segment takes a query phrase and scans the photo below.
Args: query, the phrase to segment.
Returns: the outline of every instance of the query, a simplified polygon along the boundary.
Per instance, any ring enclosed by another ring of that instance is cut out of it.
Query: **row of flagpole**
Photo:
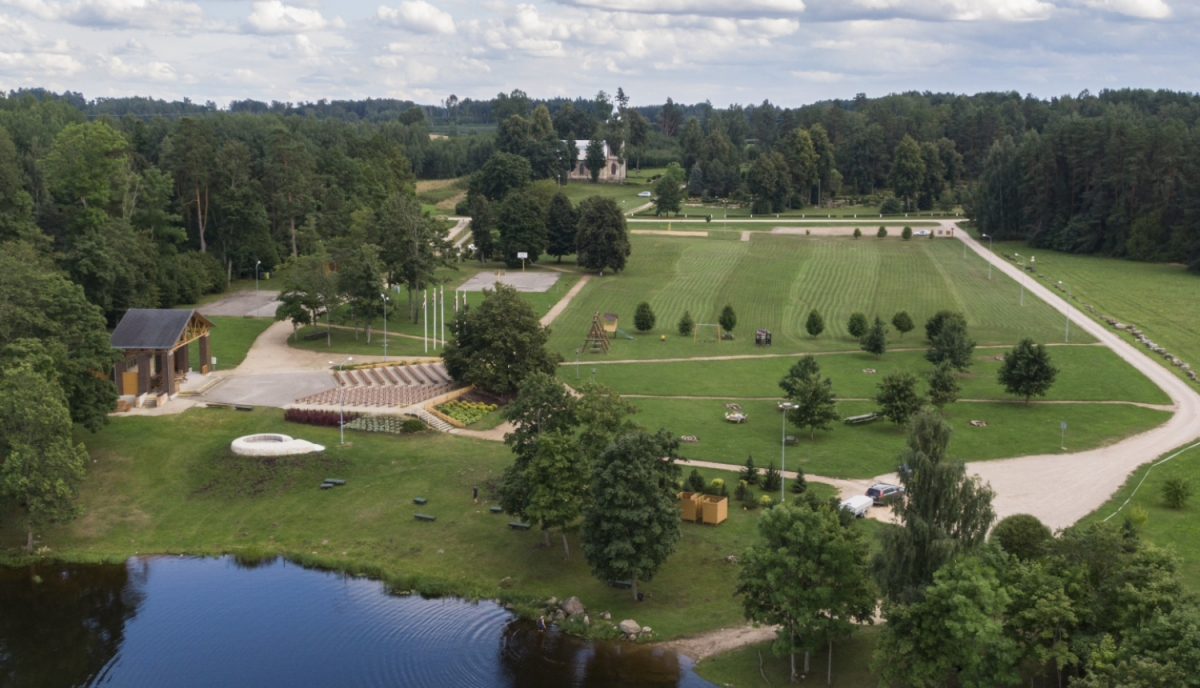
[[[429,290],[425,289],[422,305],[424,340],[424,350],[428,354],[430,346],[429,332],[430,328],[429,317],[432,312],[433,347],[436,351],[439,345],[439,318],[440,320],[440,343],[443,347],[446,341],[445,328],[445,310],[444,287],[438,288],[434,286],[433,293],[432,309],[430,306]],[[455,289],[453,309],[456,314],[459,307],[459,290]],[[462,305],[467,306],[465,290],[462,294]]]

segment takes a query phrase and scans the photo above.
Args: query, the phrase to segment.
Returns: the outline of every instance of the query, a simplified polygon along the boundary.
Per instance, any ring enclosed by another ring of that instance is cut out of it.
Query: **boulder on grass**
[[[619,626],[620,631],[627,635],[635,635],[641,632],[641,625],[635,621],[630,619],[620,621]]]
[[[585,610],[584,606],[578,597],[573,596],[564,602],[562,606],[563,611],[570,616],[574,616],[579,614],[583,614]]]

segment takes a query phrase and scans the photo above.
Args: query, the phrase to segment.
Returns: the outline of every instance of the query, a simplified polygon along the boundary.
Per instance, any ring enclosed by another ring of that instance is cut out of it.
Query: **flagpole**
[[[444,285],[441,289],[441,301],[440,299],[441,307],[441,332],[442,336],[443,348],[444,350],[444,344],[446,340],[445,326],[444,297]]]
[[[428,353],[428,319],[427,321],[428,313],[428,292],[427,289],[423,297],[422,310],[422,317],[424,333],[424,341],[425,353]]]

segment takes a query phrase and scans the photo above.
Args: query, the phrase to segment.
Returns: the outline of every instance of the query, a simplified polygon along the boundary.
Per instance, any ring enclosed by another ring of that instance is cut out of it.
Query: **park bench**
[[[421,513],[415,513],[414,516],[417,520],[421,521],[432,522],[436,520],[436,517],[432,515]]]
[[[494,514],[498,514],[502,513],[502,508],[498,506],[494,506],[489,508],[490,512]]]
[[[517,530],[522,530],[526,531],[530,529],[530,524],[526,523],[514,522],[510,522],[507,524],[510,529]]]
[[[787,435],[785,439],[785,444],[789,446],[795,446],[799,444],[797,436]]]
[[[336,486],[342,486],[347,482],[343,479],[330,478],[326,478],[323,482]]]
[[[855,425],[869,423],[876,420],[881,416],[877,413],[870,413],[844,418],[844,423],[850,425]]]
[[[611,587],[623,589],[632,589],[632,581],[628,580],[610,580],[607,584]]]
[[[234,408],[239,411],[254,411],[254,405],[239,404],[234,404]]]
[[[320,331],[307,334],[302,336],[302,339],[308,341],[324,338],[328,335],[326,331]]]
[[[427,503],[427,499],[422,497],[416,497],[412,500],[414,504],[423,505]]]
[[[322,483],[319,487],[319,489],[323,490],[327,490],[332,488],[334,485],[330,483]]]

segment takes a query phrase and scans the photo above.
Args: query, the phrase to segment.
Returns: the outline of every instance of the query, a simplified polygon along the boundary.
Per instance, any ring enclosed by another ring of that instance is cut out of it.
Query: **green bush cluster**
[[[496,410],[498,406],[481,402],[467,402],[456,400],[452,400],[436,407],[439,411],[452,418],[468,425],[478,421],[491,412]]]
[[[345,424],[346,429],[393,434],[410,434],[426,430],[424,422],[416,418],[401,418],[389,416],[363,416]]]

